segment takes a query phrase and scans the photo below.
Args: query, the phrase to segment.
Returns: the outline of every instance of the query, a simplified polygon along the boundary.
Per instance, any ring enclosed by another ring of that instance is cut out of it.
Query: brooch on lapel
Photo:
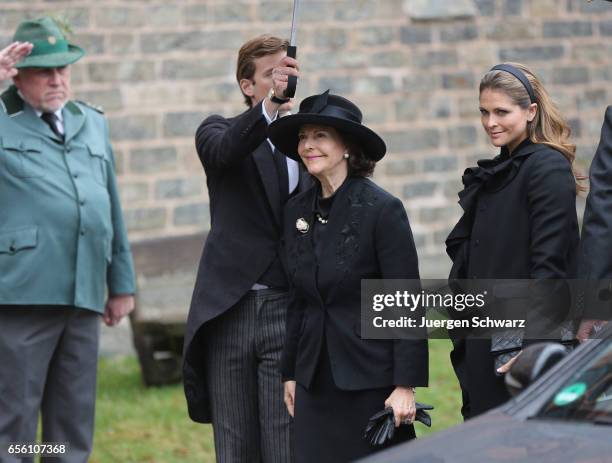
[[[307,221],[303,218],[298,218],[296,221],[296,228],[299,232],[303,234],[307,233],[309,229],[309,225]]]

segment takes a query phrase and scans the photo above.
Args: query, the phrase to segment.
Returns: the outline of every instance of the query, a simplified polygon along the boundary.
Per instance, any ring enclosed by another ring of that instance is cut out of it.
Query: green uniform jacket
[[[135,290],[134,269],[117,190],[113,152],[110,144],[106,119],[97,111],[85,104],[69,101],[62,111],[66,142],[60,140],[28,104],[24,103],[13,86],[0,95],[0,305],[68,305],[103,312],[106,284],[111,295],[133,294]]]

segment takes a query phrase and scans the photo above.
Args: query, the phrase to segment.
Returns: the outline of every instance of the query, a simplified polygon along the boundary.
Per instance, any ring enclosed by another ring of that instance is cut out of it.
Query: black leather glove
[[[367,440],[371,447],[376,447],[381,446],[393,438],[395,431],[395,425],[393,409],[390,406],[373,415],[369,420],[365,430],[363,438]],[[434,406],[415,402],[416,410],[415,421],[419,421],[429,427],[431,426],[431,418],[426,410],[433,410]]]

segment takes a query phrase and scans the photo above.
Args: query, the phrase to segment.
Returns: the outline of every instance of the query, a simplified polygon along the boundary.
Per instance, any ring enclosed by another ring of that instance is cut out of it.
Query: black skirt
[[[357,391],[346,391],[338,389],[334,382],[327,349],[323,346],[314,379],[309,390],[298,384],[296,388],[294,427],[295,463],[339,463],[348,462],[361,458],[378,450],[416,438],[413,425],[401,425],[396,431],[393,440],[383,447],[371,448],[363,438],[364,431],[370,416],[383,409],[385,401],[393,390],[393,386],[389,387]]]

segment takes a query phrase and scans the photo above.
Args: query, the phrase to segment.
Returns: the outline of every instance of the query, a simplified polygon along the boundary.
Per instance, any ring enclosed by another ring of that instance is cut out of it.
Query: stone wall
[[[377,168],[376,181],[404,200],[414,231],[425,276],[444,276],[448,265],[442,242],[459,214],[456,198],[462,170],[477,159],[495,154],[478,123],[477,88],[479,77],[492,65],[508,59],[528,63],[544,81],[573,127],[580,163],[586,169],[595,151],[605,107],[612,102],[612,4],[599,0],[409,0],[310,0],[302,2],[298,52],[303,75],[298,88],[298,98],[329,88],[354,100],[362,107],[368,124],[383,136],[390,152]],[[245,40],[264,31],[288,36],[292,4],[291,0],[179,0],[172,2],[157,0],[0,1],[0,44],[6,44],[19,21],[47,13],[65,14],[74,26],[74,41],[86,47],[88,55],[72,69],[76,97],[103,106],[110,121],[125,214],[132,242],[164,236],[196,233],[209,227],[208,203],[204,175],[194,150],[193,134],[200,121],[210,113],[235,114],[244,109],[234,78],[236,51]]]

